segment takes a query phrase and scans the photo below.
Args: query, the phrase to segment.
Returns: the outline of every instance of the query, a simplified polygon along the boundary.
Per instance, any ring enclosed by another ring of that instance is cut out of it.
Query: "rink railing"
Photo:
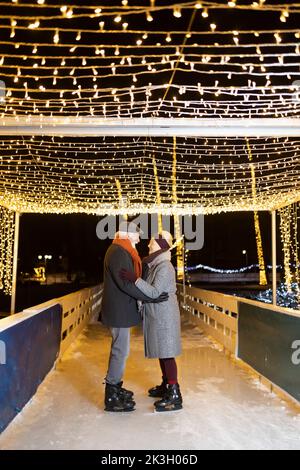
[[[103,288],[102,284],[91,288],[86,288],[77,292],[64,296],[25,310],[24,313],[31,313],[41,311],[58,303],[62,308],[62,324],[61,333],[60,358],[71,344],[75,341],[78,336],[91,320],[94,317],[98,317],[102,298]]]
[[[103,286],[97,286],[92,288],[88,288],[25,310],[24,311],[1,320],[0,327],[0,434],[32,398],[39,386],[54,366],[56,362],[65,352],[91,320],[96,319],[99,315]]]
[[[189,314],[189,318],[191,322],[201,327],[205,333],[211,336],[224,346],[228,350],[234,354],[236,350],[238,323],[237,325],[238,309],[238,298],[233,296],[225,295],[216,292],[208,291],[192,287],[186,287],[184,296],[184,289],[182,285],[178,283],[178,297],[181,310],[183,314]]]
[[[223,346],[240,365],[246,367],[259,378],[260,382],[282,397],[291,399],[299,405],[300,401],[300,311],[277,306],[234,296],[178,284],[178,298],[182,315]]]

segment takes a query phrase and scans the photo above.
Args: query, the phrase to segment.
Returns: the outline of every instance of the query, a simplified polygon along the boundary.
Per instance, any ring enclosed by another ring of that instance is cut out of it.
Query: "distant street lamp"
[[[245,257],[246,265],[247,267],[248,265],[248,254],[247,250],[243,250],[242,253]]]
[[[51,255],[46,255],[42,256],[44,255],[39,255],[38,258],[40,260],[44,259],[45,260],[52,260],[53,258],[53,256]]]

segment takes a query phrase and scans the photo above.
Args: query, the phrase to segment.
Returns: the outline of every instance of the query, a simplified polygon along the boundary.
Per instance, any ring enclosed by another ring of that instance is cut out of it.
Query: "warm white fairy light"
[[[102,8],[96,8],[95,11],[95,15],[97,16],[101,16]]]
[[[148,22],[153,22],[154,19],[153,16],[152,16],[150,11],[149,10],[146,14],[146,18]]]
[[[53,39],[54,44],[58,44],[59,42],[59,31],[58,28],[55,32]]]
[[[40,22],[38,20],[34,21],[35,22],[29,24],[28,27],[30,29],[36,29],[40,26]]]
[[[293,279],[292,274],[290,263],[291,263],[291,248],[292,244],[291,227],[292,219],[291,206],[280,209],[280,221],[281,239],[283,247],[284,259],[284,266],[285,282],[288,293],[292,291],[292,283]]]
[[[260,281],[260,285],[265,286],[268,284],[266,273],[264,254],[262,239],[261,229],[260,224],[259,215],[257,211],[254,211],[254,221],[256,240],[257,250],[258,256]],[[255,201],[257,197],[257,177],[254,164],[253,166],[253,156],[252,149],[250,143],[248,139],[246,139],[247,150],[250,163],[251,176],[252,180],[252,192],[253,200]]]
[[[0,28],[9,32],[0,39],[0,49],[4,48],[0,58],[1,74],[8,85],[5,102],[1,102],[0,118],[26,119],[29,123],[35,118],[53,117],[54,121],[64,117],[79,125],[82,117],[123,119],[164,117],[201,119],[269,117],[296,118],[300,116],[299,96],[299,30],[286,28],[259,30],[255,24],[247,30],[229,30],[215,15],[226,8],[233,16],[237,11],[242,15],[252,9],[252,14],[275,12],[287,18],[297,11],[297,5],[286,7],[257,1],[253,6],[240,2],[180,2],[162,6],[158,2],[148,1],[139,7],[124,1],[118,5],[70,6],[64,5],[60,8],[36,2],[30,15],[21,15],[24,7],[12,8],[10,21],[0,21]],[[103,212],[116,210],[116,185],[96,171],[103,164],[108,173],[119,172],[122,189],[130,201],[128,211],[154,210],[156,204],[153,160],[155,156],[162,200],[162,211],[203,211],[207,213],[224,210],[259,210],[291,202],[299,196],[299,178],[295,154],[299,148],[281,140],[272,147],[269,142],[263,151],[261,140],[253,161],[257,175],[257,200],[253,201],[249,165],[230,165],[227,158],[230,153],[237,162],[246,151],[240,149],[237,142],[222,147],[209,139],[205,146],[201,140],[190,144],[177,141],[177,185],[178,203],[172,208],[168,186],[171,178],[168,159],[173,150],[154,140],[150,156],[141,160],[146,142],[127,143],[128,148],[107,148],[101,140],[92,147],[82,142],[74,153],[70,138],[52,149],[49,143],[41,147],[26,143],[23,155],[18,145],[11,150],[10,174],[6,174],[6,180],[0,180],[0,203],[27,211]],[[180,29],[181,21],[173,20],[190,11],[198,16],[190,29]],[[161,11],[177,25],[175,31],[158,27]],[[142,190],[138,182],[140,167],[145,169]],[[121,153],[134,159],[131,166],[120,157]],[[27,40],[26,33],[29,23],[35,31]],[[5,50],[7,43],[16,48],[13,55]],[[39,187],[44,184],[45,196],[41,199]],[[89,159],[81,161],[81,152],[87,152]],[[201,13],[204,18],[213,18],[212,23],[201,20]],[[97,182],[92,182],[88,175],[93,174]],[[93,159],[94,152],[99,152],[99,159]],[[79,181],[72,175],[75,167]],[[210,158],[212,162],[202,162],[202,158]],[[150,16],[153,23],[150,27],[147,20]],[[61,167],[66,173],[65,177],[60,174]],[[175,70],[175,79],[168,83]],[[138,14],[138,28],[134,21]],[[36,152],[38,165],[33,158]],[[220,181],[213,179],[220,175]]]
[[[282,11],[280,18],[281,23],[282,22],[286,22],[288,17],[289,17],[289,12],[286,8],[286,10]]]
[[[150,5],[145,5],[129,7],[127,0],[122,4],[127,14],[134,15],[143,14],[148,11],[153,11],[157,12],[171,10],[175,7],[188,10],[191,9],[199,9],[203,8],[220,10],[225,9],[247,10],[252,9],[258,12],[279,12],[280,14],[288,12],[289,14],[294,13],[299,13],[299,4],[293,3],[289,5],[285,4],[269,4],[262,0],[253,2],[252,5],[245,5],[245,3],[238,3],[237,0],[231,0],[227,2],[211,2],[205,1],[178,2],[174,5],[156,5],[154,0],[150,0]],[[84,17],[84,16],[92,18],[100,14],[106,16],[115,16],[115,14],[119,12],[119,8],[117,6],[107,5],[101,5],[101,7],[97,7],[89,5],[76,5],[76,10],[79,12],[73,17]],[[31,8],[36,7],[40,9],[47,8],[55,11],[56,15],[51,18],[55,19],[58,18],[57,13],[57,4],[49,5],[42,0],[34,4],[27,3],[29,4],[25,5]],[[71,7],[64,5],[61,13],[64,17]],[[5,5],[18,6],[17,0],[11,2],[13,3],[4,2]],[[102,13],[98,13],[100,9]]]
[[[179,18],[183,17],[182,16],[181,8],[179,7],[175,7],[173,13],[174,17]]]
[[[293,238],[292,242],[291,247],[295,268],[295,280],[298,297],[298,301],[300,305],[300,250],[299,231],[298,226],[300,218],[300,204],[297,203],[292,206],[292,228]]]
[[[13,251],[14,229],[15,223],[14,212],[0,206],[0,292],[1,290],[7,295],[11,295],[12,283],[12,261]]]
[[[42,148],[46,152],[39,164],[42,170],[35,185],[25,178],[27,157],[22,164],[16,165],[16,183],[14,200],[21,204],[23,211],[27,212],[29,208],[23,193],[23,203],[16,195],[24,183],[27,191],[35,195],[30,204],[30,211],[36,211],[39,199],[38,185],[43,178],[48,176],[52,178],[64,168],[66,172],[65,180],[52,187],[59,195],[59,206],[48,203],[39,210],[71,212],[78,210],[99,213],[107,210],[111,213],[116,210],[114,205],[115,197],[114,186],[104,192],[100,190],[110,174],[118,169],[124,194],[133,202],[135,191],[140,192],[137,185],[145,143],[141,142],[141,148],[131,142],[106,145],[93,144],[91,148],[84,143],[71,145],[57,139],[50,145],[53,139],[38,139],[32,148],[33,142],[26,145],[33,155]],[[200,202],[204,213],[212,213],[223,210],[250,210],[254,207],[251,192],[252,181],[249,172],[249,163],[243,165],[215,164],[219,159],[218,155],[230,156],[234,155],[234,150],[226,145],[223,152],[217,147],[215,156],[211,155],[212,165],[199,164],[200,155],[209,155],[212,145],[203,143],[203,150],[196,151],[198,143],[186,146],[184,141],[177,141],[177,184],[178,204],[173,207],[174,211],[198,211],[197,207]],[[256,166],[257,182],[257,190],[256,207],[260,210],[275,204],[277,199],[283,203],[284,193],[292,198],[293,179],[297,189],[297,171],[282,181],[280,191],[272,192],[269,188],[278,181],[277,172],[287,173],[288,166],[284,167],[279,157],[267,163],[267,155],[272,155],[271,148],[265,150],[266,157],[265,171],[263,166]],[[172,150],[171,143],[163,144],[153,141],[151,144],[157,156],[157,169],[160,175],[161,196],[162,200],[168,199],[165,186],[167,181],[171,182],[171,176],[168,156]],[[156,203],[150,196],[154,182],[151,177],[152,157],[143,161],[149,169],[149,177],[144,178],[144,206],[131,204],[128,210],[135,211],[151,210],[151,205]],[[97,175],[97,187],[92,186],[95,196],[89,195],[89,179],[96,177],[100,161],[103,168],[103,176]],[[183,166],[181,161],[188,158],[193,147],[195,158],[199,155],[194,165],[187,161]],[[80,179],[84,182],[87,194],[76,182],[79,168],[82,168]],[[82,156],[93,153],[97,158],[93,160],[89,159],[83,165]],[[86,208],[80,205],[79,201],[83,195],[86,201]],[[219,174],[220,182],[214,181],[213,173]],[[290,165],[295,167],[297,159],[293,156]],[[136,154],[134,159],[130,156],[133,147]],[[75,206],[72,206],[70,197],[73,193]],[[228,181],[234,180],[236,186],[232,187]],[[85,166],[89,161],[88,173],[85,173]],[[99,192],[104,195],[100,199],[95,195]],[[290,141],[291,149],[295,149],[295,143]],[[209,194],[205,188],[207,178],[209,189]],[[2,167],[5,168],[6,162],[2,157]],[[101,205],[112,204],[111,209]],[[162,212],[167,209],[165,203],[162,207]],[[110,159],[115,155],[119,155],[118,159]],[[199,174],[203,183],[198,182]],[[169,146],[164,151],[164,144]],[[45,187],[44,196],[48,194]],[[241,157],[245,150],[241,150]],[[73,177],[74,170],[77,176]],[[284,190],[284,181],[287,185]]]

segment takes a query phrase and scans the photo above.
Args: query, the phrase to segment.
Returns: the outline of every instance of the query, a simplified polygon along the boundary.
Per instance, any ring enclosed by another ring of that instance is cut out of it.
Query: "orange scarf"
[[[134,266],[134,271],[137,277],[140,278],[142,274],[142,263],[139,255],[137,251],[132,245],[130,241],[131,240],[125,239],[116,238],[113,242],[113,244],[120,246],[126,250],[131,256],[133,260]]]

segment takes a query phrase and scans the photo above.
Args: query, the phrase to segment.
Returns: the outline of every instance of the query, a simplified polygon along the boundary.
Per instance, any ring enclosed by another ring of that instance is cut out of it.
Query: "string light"
[[[59,42],[59,33],[58,29],[57,29],[54,35],[53,40],[54,44],[58,44]]]
[[[73,12],[72,8],[71,8],[67,6],[64,6],[60,8],[60,10],[66,18],[71,18],[73,16]],[[102,10],[100,9],[99,9],[100,11]]]
[[[252,5],[238,4],[236,0],[228,1],[227,3],[213,2],[187,2],[183,3],[179,2],[174,5],[162,5],[156,6],[154,1],[150,0],[150,6],[135,6],[130,8],[126,2],[122,3],[123,7],[126,8],[126,14],[133,15],[143,14],[148,11],[154,11],[158,12],[170,10],[174,10],[174,7],[188,10],[191,9],[197,9],[206,8],[207,10],[212,9],[224,10],[228,9],[245,10],[250,9],[261,12],[278,12],[285,15],[292,13],[299,13],[299,5],[295,4],[287,5],[289,6],[282,11],[282,6],[286,7],[286,5],[278,4],[266,4],[264,0],[259,0],[259,2],[253,2]],[[80,17],[78,18],[88,17],[92,18],[99,15],[106,16],[114,16],[120,11],[116,6],[104,5],[96,8],[90,5],[76,5],[77,14],[71,14],[72,8],[66,5],[62,7],[61,14],[65,18],[67,14],[71,17]],[[46,5],[42,1],[35,4],[20,5],[23,7],[26,6],[31,8],[35,7],[57,10],[57,4]],[[13,6],[17,6],[18,4],[17,0],[16,0],[11,3],[5,2],[4,5]],[[60,17],[57,14],[50,17],[52,19],[56,19]],[[41,18],[46,19],[46,17]]]
[[[11,6],[0,25],[8,34],[1,38],[1,74],[7,85],[5,98],[0,104],[1,124],[21,120],[42,125],[50,118],[55,126],[70,121],[79,126],[87,118],[93,119],[176,118],[202,119],[295,118],[299,117],[299,87],[295,81],[299,76],[299,29],[285,29],[258,30],[256,24],[247,30],[229,30],[217,21],[218,10],[246,16],[249,11],[258,16],[271,12],[282,13],[287,7],[260,2],[253,6],[238,2],[190,2],[159,5],[151,1],[139,6],[129,6],[126,0],[120,5],[76,5],[60,7],[43,4]],[[118,211],[115,182],[97,170],[103,163],[109,175],[118,172],[123,194],[131,201],[126,208],[127,212],[157,210],[158,200],[153,161],[155,157],[161,202],[161,213],[215,213],[232,210],[262,210],[290,203],[299,198],[299,171],[297,167],[298,141],[279,139],[274,145],[257,139],[253,143],[253,166],[256,176],[257,198],[253,198],[249,161],[245,161],[245,147],[241,150],[239,140],[225,139],[226,145],[209,138],[204,146],[204,139],[177,140],[177,204],[172,205],[170,159],[173,149],[158,140],[152,141],[150,156],[144,156],[145,142],[127,142],[129,150],[112,146],[109,150],[101,139],[92,146],[82,141],[73,152],[72,138],[65,138],[58,146],[58,139],[54,139],[55,151],[48,141],[43,150],[26,141],[21,151],[21,140],[13,138],[20,143],[14,148],[4,139],[3,151],[10,149],[11,163],[5,167],[9,171],[0,182],[0,203],[14,209],[21,207],[26,212],[36,211],[104,213]],[[154,26],[162,11],[171,20],[174,13],[186,14],[199,9],[204,17],[213,16],[216,22],[195,22],[190,30],[182,29],[180,20],[177,31],[159,30]],[[121,150],[134,159],[131,167],[120,155]],[[27,25],[36,23],[35,33],[26,33]],[[287,8],[290,16],[299,10],[296,4]],[[42,180],[46,196],[41,197],[38,185]],[[20,29],[23,41],[16,41],[16,34]],[[154,24],[148,27],[147,15],[152,17]],[[92,172],[97,183],[88,177],[87,170]],[[175,71],[175,80],[168,85],[169,78]],[[112,27],[118,17],[121,28]],[[72,174],[75,167],[80,184]],[[91,159],[81,159],[85,151]],[[35,164],[35,151],[41,160]],[[138,175],[142,161],[143,176]],[[72,27],[72,18],[76,19],[76,28]],[[235,162],[230,165],[229,152]],[[7,47],[16,48],[12,55]],[[99,159],[92,157],[99,151]],[[138,24],[133,23],[138,14]],[[143,189],[138,185],[143,180]]]
[[[291,245],[292,241],[291,232],[291,206],[287,206],[287,207],[280,209],[279,213],[280,215],[280,223],[281,239],[283,247],[284,259],[284,263],[285,283],[287,291],[290,293],[292,292],[292,283],[293,279],[290,265],[291,259]]]
[[[174,17],[179,18],[183,17],[182,16],[181,8],[179,7],[175,7],[173,13]]]
[[[152,22],[153,21],[153,17],[150,12],[149,10],[146,14],[146,17],[148,22]]]
[[[184,213],[195,213],[201,211],[205,213],[214,213],[224,210],[250,210],[256,207],[260,210],[267,209],[296,197],[297,179],[297,171],[288,172],[289,166],[296,169],[297,161],[297,144],[291,140],[290,158],[285,161],[276,151],[276,142],[273,151],[270,145],[264,150],[264,140],[255,142],[255,159],[259,157],[260,164],[253,163],[257,177],[257,196],[254,202],[251,194],[252,182],[248,175],[249,163],[233,165],[229,162],[216,165],[216,160],[231,157],[242,158],[244,150],[235,148],[237,144],[220,146],[202,140],[202,146],[190,139],[190,145],[177,144],[177,153],[180,160],[177,164],[177,182],[178,204],[176,209]],[[15,173],[1,183],[7,198],[1,200],[9,203],[9,192],[5,190],[6,186],[17,196],[19,190],[22,190],[24,200],[22,204],[24,211],[35,211],[39,203],[41,210],[52,210],[47,202],[43,203],[38,192],[38,182],[43,178],[59,173],[61,168],[65,169],[65,179],[55,186],[55,191],[61,196],[71,193],[80,198],[81,188],[76,186],[76,180],[72,176],[74,167],[78,175],[78,169],[83,165],[83,170],[79,173],[88,187],[89,179],[85,175],[88,170],[91,178],[97,178],[98,192],[106,179],[105,175],[115,171],[122,172],[122,184],[127,195],[138,190],[136,182],[139,172],[141,155],[144,150],[144,142],[140,147],[135,143],[128,141],[125,148],[117,142],[109,147],[100,143],[89,146],[82,143],[71,146],[66,142],[55,141],[55,145],[38,139],[35,145],[26,141],[8,151],[6,158],[2,157],[1,166],[4,172],[9,161],[9,169],[15,168]],[[164,200],[168,200],[168,194],[165,182],[171,178],[167,156],[173,149],[154,141],[150,150],[159,156],[158,170],[161,175]],[[27,162],[32,160],[31,154],[40,153],[43,147],[46,158],[42,158],[39,163],[41,170],[37,175],[39,181],[35,184],[24,177],[30,169]],[[146,191],[145,208],[137,208],[145,211],[156,203],[151,197],[151,187],[152,183],[151,178],[143,178]],[[90,196],[87,201],[86,210],[100,210],[101,198]],[[94,160],[90,160],[88,169],[84,169],[87,162],[83,163],[82,156],[93,153],[100,155]],[[73,211],[68,198],[61,202],[61,210]],[[109,204],[114,201],[113,193],[105,192],[103,201]],[[134,160],[125,161],[133,146],[137,155]],[[11,155],[24,153],[23,146],[28,152],[20,162],[18,157],[11,159]],[[144,168],[151,168],[152,160],[144,159]],[[192,164],[189,160],[189,154],[200,160]],[[289,175],[284,178],[279,190],[277,180],[282,178],[283,174]],[[111,157],[115,154],[124,156],[119,162]],[[26,207],[26,192],[33,203]],[[202,158],[211,158],[211,164],[200,162]],[[266,153],[264,162],[258,148],[262,147],[261,151]],[[52,185],[45,187],[45,194],[49,194]],[[221,181],[214,181],[214,173],[219,175]],[[227,181],[235,181],[236,188],[232,187]],[[277,182],[276,191],[269,190]],[[100,161],[103,173],[97,170]],[[199,173],[204,183],[199,183]],[[210,192],[205,191],[208,186]]]
[[[184,271],[185,267],[184,260],[184,242],[182,236],[179,217],[178,215],[174,215],[174,220],[175,238],[177,245],[176,249],[177,259],[177,280],[182,281],[184,277]],[[178,204],[177,185],[177,140],[175,136],[173,139],[173,157],[172,180],[172,202],[175,206]]]
[[[296,283],[291,284],[291,289],[288,291],[285,284],[281,283],[278,288],[276,297],[278,305],[287,308],[300,309],[300,300],[298,294],[298,284]],[[266,291],[260,293],[252,298],[259,301],[264,302],[271,304],[273,303],[273,289],[269,289]]]
[[[296,288],[299,304],[300,302],[300,288],[299,265],[299,243],[298,236],[299,204],[293,204],[279,210],[280,218],[280,226],[282,246],[283,246],[284,260],[285,286],[288,293],[291,294],[293,287],[293,281],[297,288]],[[293,259],[295,268],[294,277],[291,268],[291,261]]]
[[[221,274],[240,274],[245,273],[248,271],[259,268],[259,264],[254,264],[237,269],[225,269],[217,268],[206,265],[200,264],[195,265],[197,266],[189,266],[187,269],[188,272],[191,272],[201,270],[207,271],[212,273]],[[272,266],[268,266],[268,268],[272,269]],[[278,269],[281,266],[277,266]]]
[[[260,270],[260,285],[264,286],[268,284],[266,273],[265,263],[264,256],[262,238],[259,217],[258,211],[254,211],[254,220],[256,239],[258,257]],[[255,170],[255,166],[253,164],[253,158],[252,151],[249,140],[246,139],[248,155],[250,163],[251,174],[252,180],[252,192],[253,200],[255,201],[257,197],[257,182]]]
[[[284,10],[281,14],[280,19],[281,22],[286,22],[288,17],[289,17],[289,12],[288,10]]]
[[[31,29],[36,29],[40,26],[40,22],[38,20],[34,22],[29,24],[28,28]]]
[[[158,174],[156,162],[156,160],[153,156],[153,169],[155,181],[156,191],[156,203],[159,208],[162,204],[160,188]],[[163,228],[162,216],[160,212],[158,212],[158,232],[162,234]]]
[[[292,250],[295,268],[295,279],[297,294],[298,302],[300,307],[300,264],[299,260],[300,256],[300,246],[298,234],[298,222],[300,219],[300,205],[296,203],[292,207],[292,231],[294,236],[292,246]]]
[[[116,179],[116,184],[119,200],[119,206],[121,210],[123,209],[125,200],[122,194],[122,187],[119,179]],[[123,218],[127,220],[128,219],[128,215],[123,213]]]
[[[15,221],[14,212],[0,206],[0,289],[7,295],[11,295],[12,287],[12,273],[13,241],[14,237]]]

